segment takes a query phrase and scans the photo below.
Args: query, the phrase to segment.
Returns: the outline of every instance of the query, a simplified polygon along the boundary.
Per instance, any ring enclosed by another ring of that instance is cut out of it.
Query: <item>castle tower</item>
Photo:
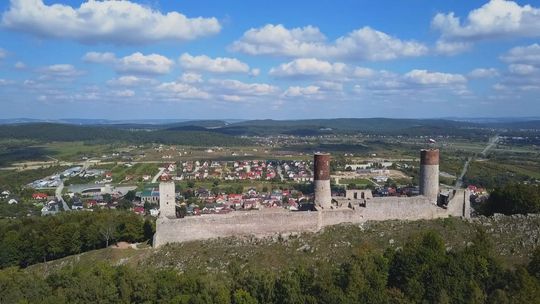
[[[176,214],[175,191],[175,183],[171,180],[169,176],[164,174],[160,177],[159,192],[159,202],[160,216],[171,218],[176,218]]]
[[[330,172],[330,154],[324,153],[316,153],[314,156],[314,177],[315,205],[324,208],[330,208],[331,204]]]
[[[420,166],[420,194],[425,196],[429,198],[433,203],[437,203],[437,200],[439,192],[439,149],[421,149]]]

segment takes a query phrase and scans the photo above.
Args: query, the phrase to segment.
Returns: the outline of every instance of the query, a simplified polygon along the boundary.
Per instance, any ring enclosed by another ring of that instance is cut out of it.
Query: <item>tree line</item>
[[[229,265],[227,271],[214,273],[202,272],[181,273],[173,269],[159,269],[146,266],[112,266],[105,263],[89,266],[64,267],[45,276],[41,273],[10,268],[0,271],[0,303],[7,303],[232,303],[236,304],[269,303],[523,303],[537,303],[540,296],[540,250],[536,251],[528,265],[507,269],[502,267],[492,253],[491,247],[482,233],[478,234],[472,245],[460,250],[448,250],[440,236],[434,233],[428,232],[397,250],[387,250],[382,253],[361,247],[348,259],[337,265],[305,259],[303,264],[277,271],[255,270],[234,260]]]
[[[62,141],[86,141],[110,143],[111,142],[123,142],[139,144],[142,143],[153,143],[172,144],[196,146],[240,146],[250,144],[248,140],[227,135],[204,131],[186,131],[164,130],[128,130],[111,127],[101,126],[81,126],[61,124],[45,123],[37,123],[33,124],[5,125],[0,126],[0,139],[14,139],[36,140],[41,142]]]
[[[498,213],[507,215],[518,214],[540,213],[540,186],[528,184],[508,184],[495,188],[490,194],[488,200],[479,206],[477,210],[481,214],[489,216]]]
[[[105,210],[107,211],[61,213],[55,216],[37,217],[25,217],[14,219],[6,219],[0,220],[0,267],[16,266],[25,267],[32,264],[48,261],[92,250],[106,247],[117,241],[138,242],[149,240],[153,237],[153,223],[131,212],[125,211]]]

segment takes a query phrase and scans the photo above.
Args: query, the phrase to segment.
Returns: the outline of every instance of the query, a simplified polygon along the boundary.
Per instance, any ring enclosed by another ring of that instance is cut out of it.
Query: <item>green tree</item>
[[[237,304],[257,304],[258,302],[257,300],[250,295],[250,293],[242,289],[239,289],[235,291],[233,295],[233,299],[232,303]]]

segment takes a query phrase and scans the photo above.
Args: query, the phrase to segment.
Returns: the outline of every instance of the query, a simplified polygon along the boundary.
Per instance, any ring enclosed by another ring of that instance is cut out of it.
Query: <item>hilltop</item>
[[[140,249],[102,249],[31,266],[27,269],[41,272],[80,264],[91,265],[101,261],[106,261],[112,265],[147,266],[154,268],[173,268],[181,272],[200,271],[222,272],[226,270],[232,261],[239,262],[241,267],[252,267],[263,270],[279,271],[298,264],[308,264],[327,263],[336,264],[347,260],[358,250],[373,250],[381,253],[388,249],[395,250],[403,247],[405,243],[418,238],[426,231],[433,231],[442,236],[447,250],[457,250],[465,248],[473,243],[479,231],[484,232],[497,257],[508,267],[527,263],[532,252],[540,243],[540,215],[521,216],[523,215],[505,216],[500,215],[492,217],[481,217],[466,221],[459,218],[437,219],[438,220],[368,222],[361,225],[352,225],[346,224],[328,227],[319,233],[283,234],[261,239],[252,237],[234,238],[225,238],[168,245],[155,249],[145,246]]]

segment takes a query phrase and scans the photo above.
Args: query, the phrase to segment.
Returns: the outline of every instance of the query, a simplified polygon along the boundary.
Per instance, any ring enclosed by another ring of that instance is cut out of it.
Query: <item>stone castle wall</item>
[[[468,195],[463,191],[459,191],[450,202],[447,209],[438,207],[422,196],[407,198],[388,197],[371,199],[366,207],[355,206],[354,210],[347,208],[320,211],[300,212],[291,212],[283,209],[275,210],[248,211],[244,212],[237,211],[224,215],[211,215],[195,216],[178,219],[171,219],[164,217],[158,218],[156,232],[154,236],[154,246],[158,247],[165,244],[234,236],[249,236],[264,237],[278,233],[297,232],[315,232],[327,226],[345,223],[357,224],[370,220],[389,220],[393,219],[406,220],[431,219],[452,216],[469,216],[463,212],[468,209]]]

